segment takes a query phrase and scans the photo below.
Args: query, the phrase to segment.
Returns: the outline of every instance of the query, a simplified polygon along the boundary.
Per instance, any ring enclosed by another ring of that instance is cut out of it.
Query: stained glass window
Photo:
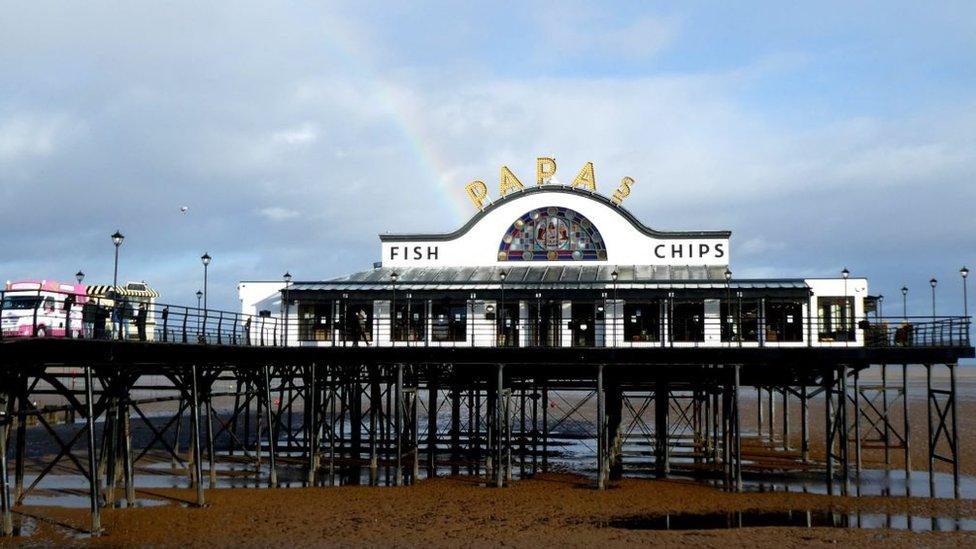
[[[547,207],[530,211],[515,221],[505,234],[499,246],[498,261],[586,261],[607,260],[607,254],[604,240],[595,226],[585,217],[571,209],[560,207]]]

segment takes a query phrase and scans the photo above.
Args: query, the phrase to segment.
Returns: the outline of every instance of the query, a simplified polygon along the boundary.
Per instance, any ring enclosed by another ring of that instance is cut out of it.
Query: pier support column
[[[12,420],[14,410],[13,405],[14,400],[10,394],[4,395],[4,416],[0,421],[0,535],[9,536],[13,535],[13,527],[8,472],[7,455],[7,443],[8,427]]]
[[[99,500],[98,468],[96,446],[94,408],[94,393],[91,366],[85,366],[86,415],[87,442],[90,512],[91,517],[90,528],[90,534],[97,537],[101,532]]]
[[[130,395],[128,386],[126,392],[125,399],[121,404],[122,441],[121,445],[122,453],[125,494],[127,505],[131,509],[135,504],[134,467],[132,449],[131,410],[129,402]]]
[[[18,377],[16,401],[16,408],[19,412],[16,417],[17,423],[15,457],[15,483],[14,500],[15,504],[21,503],[24,496],[24,479],[25,465],[27,416],[21,413],[31,408],[28,396],[28,380],[27,375]],[[10,395],[11,402],[13,403],[15,395]],[[15,420],[12,415],[10,421]]]
[[[504,400],[503,364],[497,364],[497,382],[495,394],[495,426],[494,433],[496,441],[495,444],[495,473],[496,487],[503,488],[504,480],[503,450],[504,440]]]
[[[378,462],[379,416],[382,400],[379,378],[379,366],[369,366],[370,384],[369,411],[370,433],[370,475],[369,477],[371,486],[378,486]]]
[[[623,472],[622,450],[624,433],[622,431],[623,409],[623,397],[621,389],[617,383],[612,380],[608,387],[606,401],[607,410],[608,456],[608,480],[621,480]]]
[[[597,368],[597,466],[598,477],[597,486],[601,490],[605,488],[607,473],[606,468],[607,464],[606,455],[606,423],[604,381],[603,377],[604,365],[600,364]]]
[[[731,425],[733,432],[733,445],[734,485],[735,492],[741,492],[743,487],[742,480],[741,428],[739,399],[740,385],[740,365],[736,364],[733,368],[733,381],[731,395],[731,411],[732,417]]]
[[[806,380],[801,380],[800,394],[801,414],[801,458],[803,462],[809,462],[809,423],[808,400],[808,396]]]
[[[669,420],[670,398],[668,381],[664,377],[659,377],[656,383],[654,400],[655,406],[655,456],[656,474],[658,478],[666,478],[670,471],[669,458]]]
[[[316,366],[314,362],[308,366],[308,373],[305,390],[305,402],[307,427],[306,431],[307,461],[307,483],[310,487],[316,484],[316,473],[318,469],[318,453],[319,447],[318,440],[318,411]]]
[[[906,496],[910,498],[912,493],[911,488],[912,469],[911,464],[911,448],[909,399],[908,364],[902,364],[902,394],[903,416],[904,442],[904,456]]]
[[[428,380],[427,433],[426,448],[427,466],[427,478],[433,478],[437,476],[436,467],[437,443],[438,427],[437,429],[438,395],[437,371],[435,365],[429,363],[428,368]],[[454,428],[452,414],[452,430]],[[453,414],[453,400],[452,402],[452,412]]]
[[[216,487],[216,461],[214,440],[213,423],[212,388],[212,382],[208,381],[208,385],[205,389],[206,396],[204,404],[204,414],[206,418],[205,429],[205,433],[207,440],[208,468],[208,476],[209,486],[212,488]]]
[[[782,432],[783,436],[783,450],[787,452],[790,448],[790,416],[789,401],[790,387],[788,384],[783,386],[782,391],[782,414],[783,428]]]
[[[396,440],[396,459],[395,482],[396,486],[403,486],[403,466],[402,462],[403,452],[403,425],[404,421],[403,398],[403,364],[397,364],[395,395],[395,424],[394,428]]]
[[[267,426],[269,457],[269,466],[270,470],[269,479],[269,487],[274,488],[278,487],[276,464],[276,452],[277,440],[272,407],[270,373],[270,365],[263,365],[265,408]]]
[[[191,442],[193,457],[194,482],[196,490],[197,506],[202,507],[205,503],[202,476],[200,435],[199,416],[200,412],[199,407],[200,399],[198,388],[197,366],[195,364],[191,366],[190,386],[191,392],[190,396],[191,418]]]
[[[860,374],[860,369],[856,369],[854,372],[853,410],[854,418],[853,424],[854,428],[855,448],[854,446],[855,456],[855,465],[856,493],[857,497],[861,495],[862,444],[861,429],[861,413]]]
[[[411,423],[410,430],[411,434],[412,468],[410,479],[410,485],[415,484],[419,476],[420,461],[419,452],[419,405],[420,395],[418,385],[416,379],[411,392]]]
[[[460,417],[461,399],[460,390],[456,383],[452,384],[450,397],[451,401],[451,427],[450,438],[451,474],[456,475],[460,472],[459,466],[460,454],[460,438],[461,422]]]
[[[548,472],[548,453],[549,431],[549,422],[548,418],[549,402],[549,397],[548,380],[545,380],[542,390],[542,449],[542,469],[544,472]]]

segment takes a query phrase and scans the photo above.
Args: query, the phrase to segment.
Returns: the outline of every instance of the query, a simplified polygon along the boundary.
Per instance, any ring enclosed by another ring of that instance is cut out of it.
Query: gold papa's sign
[[[537,157],[536,186],[555,185],[552,181],[557,169],[555,158],[545,157]],[[592,162],[586,162],[576,175],[569,187],[585,189],[596,192],[596,179]],[[513,172],[506,166],[502,166],[500,171],[499,188],[500,195],[504,197],[509,192],[524,190],[525,186]],[[465,185],[465,191],[468,197],[479,210],[483,209],[485,200],[489,200],[487,184],[480,180],[475,180]],[[632,177],[625,176],[611,196],[611,201],[618,206],[630,193],[635,181]]]

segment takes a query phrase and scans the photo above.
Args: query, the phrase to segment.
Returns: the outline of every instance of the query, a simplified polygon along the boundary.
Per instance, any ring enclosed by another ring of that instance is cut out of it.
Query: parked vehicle
[[[87,303],[86,286],[79,284],[70,284],[44,280],[27,280],[29,281],[7,282],[0,308],[0,328],[4,337],[70,337],[77,338],[83,336],[83,307]]]

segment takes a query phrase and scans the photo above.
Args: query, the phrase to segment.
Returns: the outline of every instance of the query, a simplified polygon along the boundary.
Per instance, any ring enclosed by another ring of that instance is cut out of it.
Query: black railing
[[[231,345],[279,346],[284,344],[282,323],[278,317],[266,315],[255,315],[154,302],[148,299],[121,295],[117,297],[89,296],[45,290],[10,290],[0,292],[0,339],[50,337],[61,338]]]
[[[366,346],[453,346],[541,348],[562,347],[732,347],[837,346],[892,347],[970,347],[970,318],[962,317],[863,318],[828,322],[815,318],[792,316],[771,318],[733,315],[677,314],[664,306],[654,320],[628,326],[628,321],[637,321],[614,313],[612,303],[594,305],[593,313],[564,318],[549,311],[546,315],[508,316],[505,320],[492,309],[469,307],[449,321],[424,315],[409,322],[402,320],[392,331],[387,308],[364,310],[360,302],[353,314],[339,306],[340,314],[299,319],[293,306],[286,322],[271,314],[254,315],[160,303],[136,297],[94,297],[44,290],[0,291],[0,338],[66,337],[88,339],[226,345],[279,346],[285,345]]]

